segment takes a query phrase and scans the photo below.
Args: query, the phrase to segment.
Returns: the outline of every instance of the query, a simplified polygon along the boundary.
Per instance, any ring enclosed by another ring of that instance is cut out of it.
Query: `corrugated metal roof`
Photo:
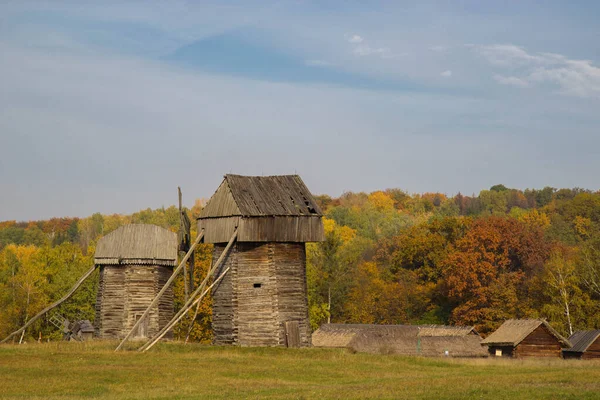
[[[312,195],[302,180],[298,175],[265,176],[245,176],[228,174],[224,176],[224,180],[201,213],[199,218],[208,218],[232,216],[319,216],[323,214]]]
[[[105,236],[98,241],[95,254],[95,262],[97,265],[104,264],[114,264],[116,260],[159,260],[168,261],[170,265],[175,263],[177,259],[177,234],[161,227],[147,224],[129,224],[121,227]]]
[[[570,347],[571,343],[552,328],[545,320],[539,319],[524,319],[522,320],[512,319],[506,321],[494,332],[482,341],[482,344],[491,345],[501,345],[516,346],[526,338],[530,334],[542,324],[547,328],[549,332],[559,340],[565,347]]]
[[[578,352],[582,353],[586,351],[592,343],[593,344],[597,339],[600,335],[600,330],[591,330],[589,331],[579,331],[575,333],[569,337],[569,341],[572,343],[572,347],[563,351],[567,352]]]

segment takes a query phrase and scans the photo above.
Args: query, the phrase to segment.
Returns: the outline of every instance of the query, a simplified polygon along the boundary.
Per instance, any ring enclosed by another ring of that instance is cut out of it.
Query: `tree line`
[[[310,320],[313,329],[326,322],[397,324],[442,324],[473,325],[484,334],[494,330],[507,318],[546,318],[565,336],[577,329],[600,329],[600,193],[582,189],[528,189],[524,191],[496,185],[473,196],[447,196],[441,193],[410,194],[396,188],[368,193],[344,193],[341,197],[319,196],[315,197],[324,212],[325,242],[307,244],[307,272]],[[0,221],[0,335],[5,335],[21,326],[46,305],[59,298],[92,265],[95,245],[99,238],[127,223],[151,223],[176,231],[179,223],[178,209],[173,206],[154,210],[148,209],[129,215],[103,215],[98,213],[86,218],[54,218],[49,220],[25,222]],[[97,281],[96,277],[88,280],[75,296],[55,311],[68,318],[83,318],[93,320]],[[208,296],[201,306],[194,322],[189,315],[175,329],[175,337],[184,338],[191,326],[191,340],[206,342],[211,340],[211,300]],[[211,245],[202,245],[195,251],[196,279],[201,282],[211,262]],[[46,316],[27,331],[30,338],[57,338],[61,336]],[[175,285],[175,307],[182,306],[184,295],[183,281]],[[203,203],[197,200],[195,206],[186,210],[193,221],[199,214]]]

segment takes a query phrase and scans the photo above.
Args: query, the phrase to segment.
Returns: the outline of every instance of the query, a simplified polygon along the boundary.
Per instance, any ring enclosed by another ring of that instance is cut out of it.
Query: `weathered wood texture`
[[[583,354],[582,357],[584,359],[596,359],[600,358],[600,337],[593,342]]]
[[[317,216],[298,217],[274,216],[272,217],[253,217],[249,218],[239,217],[231,217],[200,219],[198,221],[198,231],[205,230],[205,243],[225,243],[233,233],[236,227],[238,228],[238,241],[243,242],[296,242],[300,243],[325,241],[322,218]]]
[[[213,327],[215,344],[231,344],[245,346],[285,346],[287,342],[286,338],[285,323],[293,320],[298,326],[298,346],[310,346],[310,329],[308,318],[305,259],[305,245],[301,243],[243,243],[237,242],[220,269],[231,267],[229,272],[213,290]],[[213,263],[220,255],[225,246],[217,244],[214,251]]]
[[[489,346],[488,349],[489,355],[492,357],[496,357],[500,354],[501,357],[513,357],[514,355],[514,347],[510,346]],[[497,353],[498,349],[501,353]]]
[[[106,235],[98,242],[95,253],[95,265],[135,264],[140,265],[146,264],[153,265],[160,265],[175,266],[177,259],[177,234],[158,226],[147,224],[128,224],[120,227],[116,230]]]
[[[490,355],[495,356],[496,350],[502,350],[502,356],[515,357],[561,357],[563,348],[569,348],[573,345],[557,332],[544,319],[532,319],[516,320],[512,319],[506,321],[494,332],[483,340],[482,344],[488,346]],[[509,348],[513,349],[511,352]]]
[[[248,177],[236,175],[226,175],[224,180],[201,213],[198,222],[198,231],[205,229],[205,243],[226,243],[236,228],[238,229],[238,242],[296,242],[300,243],[324,241],[322,214],[315,200],[300,178],[295,175],[260,177]]]
[[[481,345],[481,337],[470,327],[439,326],[431,325],[383,325],[361,324],[323,324],[312,336],[313,345],[317,347],[346,347],[358,352],[410,355],[417,355],[431,357],[487,357],[486,351]]]
[[[228,174],[208,203],[201,212],[200,218],[205,218],[229,216],[295,216],[322,215],[321,210],[301,178],[297,175],[265,176],[244,176]]]
[[[99,287],[96,304],[96,335],[101,338],[122,338],[128,333],[150,304],[172,273],[172,267],[157,265],[152,266],[142,265],[122,265],[118,266],[106,265],[101,267]],[[134,337],[143,338],[154,334],[171,319],[173,312],[173,289],[169,287],[159,302],[151,311],[147,319],[134,334]]]
[[[541,325],[531,333],[518,345],[516,347],[514,351],[514,357],[518,358],[533,357],[561,357],[562,349],[561,344],[554,335],[553,336],[544,325]]]
[[[563,358],[570,358],[593,359],[600,358],[600,330],[590,330],[588,331],[578,331],[569,337],[569,341],[572,343],[572,347],[563,350]]]

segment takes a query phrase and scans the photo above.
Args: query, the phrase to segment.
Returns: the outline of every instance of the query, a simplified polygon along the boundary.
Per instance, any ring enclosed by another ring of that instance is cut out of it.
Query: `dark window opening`
[[[253,286],[255,288],[261,288],[262,284],[260,283],[254,283]]]

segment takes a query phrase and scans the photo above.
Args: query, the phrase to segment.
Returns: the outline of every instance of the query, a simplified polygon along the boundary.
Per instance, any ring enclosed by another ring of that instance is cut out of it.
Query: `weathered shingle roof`
[[[544,325],[550,333],[558,339],[564,347],[571,347],[570,342],[553,329],[544,319],[524,319],[522,320],[512,319],[506,321],[494,332],[482,341],[482,344],[491,345],[516,346],[520,343],[530,334],[541,325]]]
[[[470,327],[462,327],[427,325],[382,325],[360,324],[324,324],[312,335],[313,347],[348,347],[360,352],[431,356],[472,357],[486,357],[487,353],[480,343],[482,338]]]
[[[564,349],[563,351],[568,352],[573,352],[582,353],[586,351],[592,343],[593,344],[597,339],[600,335],[600,330],[592,330],[588,331],[578,331],[569,337],[572,347],[568,349]]]
[[[177,234],[161,227],[147,224],[131,224],[122,226],[99,240],[96,248],[95,257],[95,264],[99,265],[108,264],[139,264],[175,265],[177,258]]]
[[[206,218],[236,216],[321,216],[322,213],[312,195],[302,180],[298,175],[266,176],[245,176],[228,174],[224,176],[224,180],[201,213],[199,218]]]

